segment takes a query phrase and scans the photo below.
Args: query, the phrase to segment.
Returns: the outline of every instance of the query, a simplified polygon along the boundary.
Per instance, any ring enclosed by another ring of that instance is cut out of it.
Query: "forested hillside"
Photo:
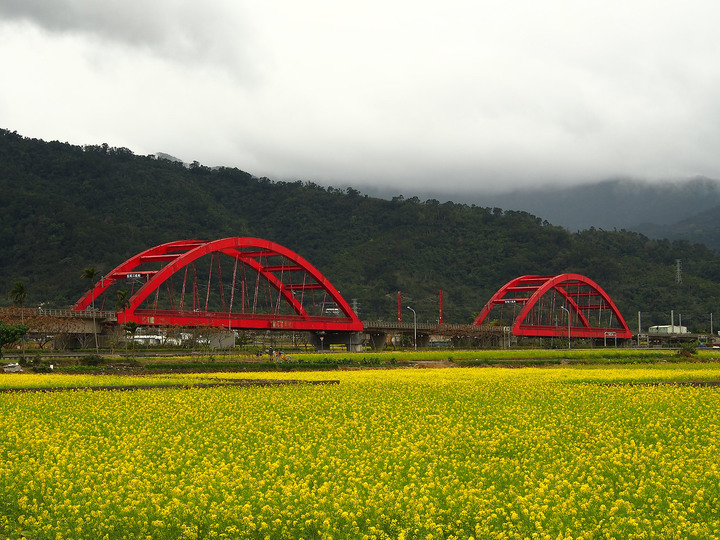
[[[697,243],[701,243],[717,251],[720,251],[720,205],[715,207],[705,210],[671,225],[660,226],[647,223],[639,225],[635,229],[642,233],[652,237],[685,240]]]
[[[232,168],[211,169],[196,163],[189,167],[105,145],[80,147],[62,143],[28,139],[9,131],[0,131],[0,290],[0,305],[8,305],[7,292],[18,279],[27,287],[27,306],[44,303],[60,307],[72,304],[88,285],[79,276],[90,265],[105,273],[135,253],[163,242],[185,238],[214,239],[230,236],[253,236],[272,240],[296,251],[320,269],[348,300],[356,299],[362,319],[395,317],[397,290],[416,309],[419,320],[437,320],[437,291],[443,289],[445,321],[468,324],[494,292],[511,278],[524,274],[554,274],[570,271],[583,273],[599,283],[611,295],[634,329],[637,311],[643,311],[643,325],[668,323],[671,309],[692,327],[709,327],[709,314],[715,311],[720,294],[720,255],[704,247],[683,242],[653,241],[634,232],[589,230],[574,234],[527,213],[398,196],[391,200],[368,197],[352,189],[324,188],[309,182],[275,182]],[[682,284],[676,283],[675,259],[682,259]]]
[[[555,224],[564,226],[572,231],[583,230],[593,226],[608,230],[624,228],[641,232],[653,238],[661,238],[665,236],[655,236],[655,231],[650,228],[643,229],[645,223],[662,227],[681,221],[699,213],[720,205],[720,182],[705,177],[697,177],[681,181],[668,181],[653,183],[627,179],[617,179],[573,186],[547,186],[524,189],[490,196],[491,205],[520,209],[542,216]]]

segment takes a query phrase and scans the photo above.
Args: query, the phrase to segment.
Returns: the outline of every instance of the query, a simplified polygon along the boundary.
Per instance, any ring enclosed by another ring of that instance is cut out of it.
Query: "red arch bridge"
[[[161,244],[131,257],[99,280],[73,307],[74,312],[115,310],[118,324],[134,323],[143,326],[213,327],[231,329],[261,329],[291,331],[314,331],[322,334],[360,332],[364,326],[338,291],[316,268],[298,254],[274,242],[256,238],[236,237],[212,241],[184,240]]]
[[[234,237],[212,241],[186,240],[170,242],[150,248],[130,258],[102,277],[73,307],[74,313],[87,319],[91,313],[113,313],[117,324],[135,323],[141,326],[212,327],[229,329],[292,331],[308,331],[330,343],[359,344],[362,331],[377,335],[416,332],[420,344],[432,334],[450,335],[495,334],[502,335],[509,325],[513,334],[519,336],[568,336],[568,320],[572,337],[603,337],[630,338],[631,334],[615,305],[599,286],[584,276],[569,274],[553,277],[523,276],[510,282],[500,289],[485,306],[472,326],[431,325],[397,328],[389,322],[386,329],[382,323],[363,323],[339,292],[322,273],[298,254],[274,242],[258,238]],[[513,319],[506,323],[509,313]]]
[[[631,339],[632,334],[618,309],[606,292],[595,282],[581,274],[567,273],[555,276],[526,275],[513,279],[498,290],[483,308],[474,322],[475,326],[492,323],[510,326],[510,332],[515,336],[582,338],[608,339]]]

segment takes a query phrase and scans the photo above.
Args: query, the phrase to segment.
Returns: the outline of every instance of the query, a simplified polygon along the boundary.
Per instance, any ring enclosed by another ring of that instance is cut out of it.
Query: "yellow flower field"
[[[145,390],[127,392],[0,393],[0,535],[9,538],[336,538],[565,538],[720,538],[720,387],[621,385],[599,384],[626,381],[720,379],[720,365],[710,363],[610,368],[586,367],[529,369],[424,369],[242,374],[242,378],[338,379],[339,385]],[[16,384],[0,374],[0,388]],[[231,378],[239,374],[217,374],[206,378]],[[74,386],[58,376],[57,385]]]

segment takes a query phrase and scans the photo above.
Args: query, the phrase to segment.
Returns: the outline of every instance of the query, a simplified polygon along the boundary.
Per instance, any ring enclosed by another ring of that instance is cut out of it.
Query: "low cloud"
[[[120,44],[138,50],[140,54],[154,54],[180,62],[198,62],[207,61],[219,64],[228,63],[233,69],[248,62],[248,48],[252,38],[241,7],[235,3],[212,2],[180,3],[167,0],[148,2],[141,0],[133,0],[98,2],[91,0],[4,0],[0,5],[0,17],[6,21],[20,21],[36,25],[52,34],[74,34],[87,37],[101,47],[106,43]]]
[[[716,154],[720,139],[720,67],[716,60],[720,42],[714,27],[720,6],[709,1],[690,0],[681,4],[640,1],[540,2],[385,2],[341,3],[316,0],[300,3],[279,0],[253,4],[219,0],[200,3],[70,0],[7,0],[0,5],[0,48],[14,52],[0,58],[6,84],[0,95],[0,114],[6,127],[28,136],[87,144],[106,142],[142,153],[164,152],[209,165],[236,166],[256,175],[359,187],[394,187],[401,193],[426,192],[441,185],[456,191],[506,190],[546,183],[572,184],[619,176],[656,180],[698,176],[720,177]]]

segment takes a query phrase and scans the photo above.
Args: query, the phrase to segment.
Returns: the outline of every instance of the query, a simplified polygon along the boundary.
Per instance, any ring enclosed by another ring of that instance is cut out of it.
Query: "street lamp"
[[[417,324],[416,313],[414,309],[408,306],[406,307],[413,312],[414,318],[414,349],[417,350]]]
[[[570,311],[564,306],[560,306],[560,308],[566,312],[567,312],[568,316],[568,349],[571,349],[571,322]]]

